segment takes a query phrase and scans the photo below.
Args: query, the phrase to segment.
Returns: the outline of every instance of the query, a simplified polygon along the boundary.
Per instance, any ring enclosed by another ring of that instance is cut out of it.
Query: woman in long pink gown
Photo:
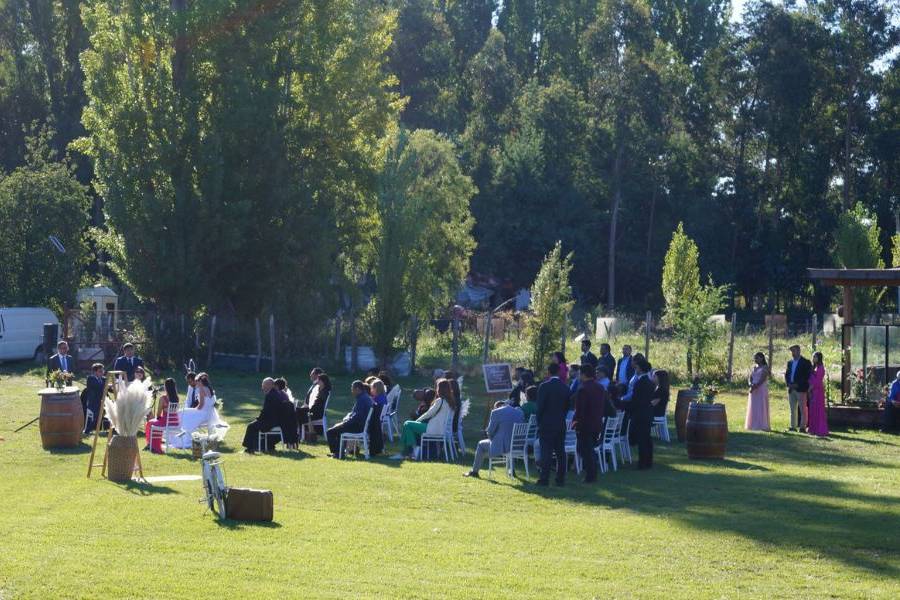
[[[808,433],[817,436],[827,436],[829,433],[827,419],[827,414],[825,392],[825,385],[826,375],[823,363],[823,356],[821,352],[815,352],[812,358],[813,370],[810,376],[808,397],[809,413]]]
[[[754,355],[755,366],[752,371],[749,380],[750,388],[745,423],[745,429],[750,430],[770,431],[768,387],[767,383],[769,371],[764,353],[759,352]]]

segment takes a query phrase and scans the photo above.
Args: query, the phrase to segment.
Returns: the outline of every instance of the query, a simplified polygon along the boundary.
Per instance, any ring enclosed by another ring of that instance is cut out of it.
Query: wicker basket
[[[138,449],[137,440],[135,436],[124,436],[114,435],[109,445],[108,452],[107,476],[110,481],[119,482],[127,482],[131,480],[133,475],[137,457]]]
[[[199,460],[206,451],[217,451],[219,447],[219,439],[207,440],[203,439],[203,440],[192,439],[192,457]]]

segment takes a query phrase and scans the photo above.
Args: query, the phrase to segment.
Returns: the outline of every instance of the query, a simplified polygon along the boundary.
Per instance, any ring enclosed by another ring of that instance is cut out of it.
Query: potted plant
[[[152,396],[148,384],[136,381],[128,385],[120,381],[116,400],[107,398],[105,402],[106,413],[115,431],[108,447],[108,463],[107,476],[110,481],[123,482],[131,481],[138,452],[137,433],[142,430],[147,412],[152,403]]]

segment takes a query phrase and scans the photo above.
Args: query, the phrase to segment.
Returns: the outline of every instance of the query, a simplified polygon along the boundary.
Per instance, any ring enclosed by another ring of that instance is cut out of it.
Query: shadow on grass
[[[267,529],[278,529],[282,527],[282,525],[276,521],[239,521],[231,519],[217,519],[216,522],[219,527],[232,530],[236,530],[248,528]]]
[[[77,446],[72,448],[53,448],[47,449],[45,450],[51,454],[58,455],[78,455],[90,453],[91,449],[91,445],[83,442]],[[98,441],[98,451],[101,447],[101,445]]]
[[[900,565],[893,559],[900,551],[896,532],[900,530],[900,497],[860,492],[839,481],[812,476],[785,475],[747,460],[734,459],[670,464],[671,452],[664,451],[651,471],[637,471],[632,464],[601,476],[596,485],[581,484],[571,472],[564,487],[539,487],[533,483],[499,477],[497,481],[528,494],[574,503],[627,511],[667,520],[704,531],[736,534],[758,543],[821,554],[850,567],[867,570],[883,576],[900,577]],[[802,443],[790,440],[786,454],[802,452]],[[844,463],[851,466],[869,461],[852,459]],[[776,442],[756,440],[762,447]]]
[[[829,437],[831,439],[856,443],[861,443],[876,446],[885,446],[900,447],[900,443],[896,443],[887,439],[888,434],[884,434],[875,439],[859,437],[858,435],[852,435],[858,430],[845,429],[831,430]]]
[[[143,496],[147,496],[161,494],[172,494],[179,493],[174,488],[154,484],[142,481],[132,480],[119,486],[133,494]]]

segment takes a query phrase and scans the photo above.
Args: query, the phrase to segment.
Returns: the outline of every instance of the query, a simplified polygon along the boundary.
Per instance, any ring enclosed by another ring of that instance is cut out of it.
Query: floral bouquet
[[[713,404],[715,401],[715,399],[719,392],[719,390],[717,386],[713,384],[708,384],[702,388],[704,400],[707,404]]]
[[[55,370],[49,374],[48,379],[49,384],[58,390],[62,391],[64,387],[72,383],[73,375],[70,373],[59,370]]]

